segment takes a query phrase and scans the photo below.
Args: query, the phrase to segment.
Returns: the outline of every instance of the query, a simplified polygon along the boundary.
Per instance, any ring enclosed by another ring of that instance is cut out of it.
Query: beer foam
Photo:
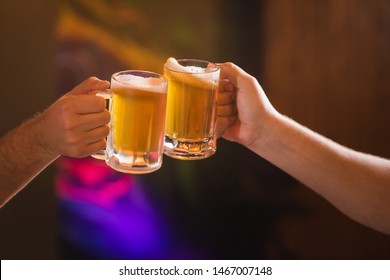
[[[212,67],[206,67],[206,68],[194,66],[184,66],[178,63],[176,59],[172,57],[167,59],[165,64],[165,68],[169,70],[169,76],[170,76],[185,83],[188,83],[198,87],[204,87],[208,88],[216,86],[216,81],[218,81],[220,72],[218,68]],[[192,75],[186,75],[188,74],[194,74]]]
[[[180,65],[176,59],[172,57],[171,57],[169,58],[168,58],[166,63],[165,66],[166,67],[170,70],[176,71],[177,72],[192,73],[197,74],[202,73],[206,73],[205,69],[201,67],[193,66],[184,66]]]
[[[152,77],[148,77],[136,76],[132,74],[121,74],[123,75],[118,75],[113,79],[112,80],[112,86],[117,87],[115,86],[119,87],[124,85],[127,87],[137,89],[146,89],[149,91],[160,93],[166,93],[166,89],[167,87],[166,83],[161,84],[161,79]]]

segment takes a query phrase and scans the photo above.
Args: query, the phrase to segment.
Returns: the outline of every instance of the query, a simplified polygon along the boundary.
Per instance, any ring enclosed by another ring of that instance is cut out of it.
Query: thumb
[[[110,83],[108,81],[97,79],[99,78],[94,77],[90,77],[74,88],[65,95],[72,95],[91,94],[95,92],[95,91],[108,89],[110,87]]]
[[[221,70],[220,77],[221,80],[226,79],[230,81],[235,87],[237,87],[242,79],[244,79],[250,75],[247,73],[242,69],[238,66],[230,62],[225,62],[227,63],[223,63],[217,64],[219,65]]]

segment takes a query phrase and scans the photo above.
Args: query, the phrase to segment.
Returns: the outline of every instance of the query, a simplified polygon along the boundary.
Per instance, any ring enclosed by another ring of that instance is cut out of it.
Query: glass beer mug
[[[106,163],[112,168],[120,172],[135,174],[141,174],[153,172],[161,167],[163,158],[164,130],[165,120],[167,89],[167,81],[164,76],[152,72],[133,70],[128,70],[114,73],[111,78],[111,89],[106,91],[101,91],[96,94],[110,100],[109,109],[111,117],[110,124],[110,130],[107,140],[107,146],[104,152]],[[96,154],[94,157],[99,158]]]
[[[167,110],[165,132],[165,144],[164,153],[169,156],[174,158],[187,160],[202,159],[212,156],[216,151],[216,142],[217,138],[215,132],[217,112],[217,100],[218,94],[220,69],[216,64],[206,61],[191,59],[179,59],[169,58],[164,66],[164,74],[168,80],[168,89]]]

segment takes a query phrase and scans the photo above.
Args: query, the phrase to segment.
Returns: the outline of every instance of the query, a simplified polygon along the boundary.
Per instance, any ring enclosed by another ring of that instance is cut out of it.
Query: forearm
[[[40,127],[38,117],[28,121],[17,128],[9,132],[3,137],[0,140],[0,207],[2,206],[52,162],[57,158],[57,156],[49,154],[39,144],[40,134],[45,127]]]
[[[265,134],[249,148],[261,156],[285,171],[328,200],[344,213],[357,221],[381,231],[390,233],[390,161],[373,156],[357,152],[342,146],[310,130],[283,116],[278,115]]]

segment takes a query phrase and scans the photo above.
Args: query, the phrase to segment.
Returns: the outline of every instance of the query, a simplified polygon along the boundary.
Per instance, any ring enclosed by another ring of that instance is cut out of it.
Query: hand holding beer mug
[[[169,58],[164,66],[164,75],[168,80],[168,93],[167,110],[165,130],[165,144],[164,153],[169,156],[174,158],[188,160],[203,159],[212,156],[216,151],[216,138],[215,130],[217,111],[217,106],[218,88],[220,71],[218,66],[212,63],[206,61],[190,59],[183,59],[177,60],[173,58]]]
[[[165,113],[166,110],[167,80],[161,75],[151,72],[132,70],[120,72],[113,74],[111,79],[110,102],[109,110],[111,115],[110,128],[110,132],[107,139],[106,156],[106,163],[115,170],[126,173],[139,174],[150,173],[160,168],[162,164],[163,153]],[[107,92],[102,92],[97,94],[104,97]]]

